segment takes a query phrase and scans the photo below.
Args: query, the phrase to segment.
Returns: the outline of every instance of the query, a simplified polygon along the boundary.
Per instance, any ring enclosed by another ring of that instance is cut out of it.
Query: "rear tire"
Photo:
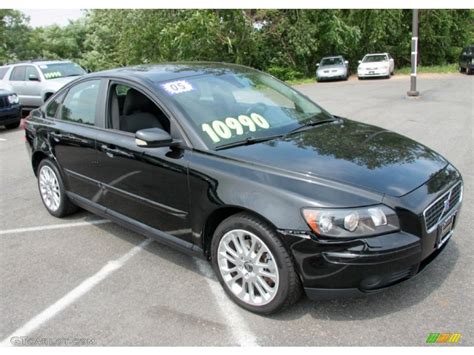
[[[19,127],[20,123],[20,121],[15,123],[5,125],[6,128],[9,129],[15,129]]]
[[[53,161],[49,159],[44,159],[39,164],[37,173],[38,179],[38,186],[41,198],[44,205],[50,214],[56,217],[61,218],[76,212],[78,208],[73,204],[67,196],[61,176],[58,169]]]
[[[239,213],[224,220],[216,229],[211,244],[211,259],[214,270],[222,286],[229,297],[242,308],[258,314],[270,314],[281,310],[296,302],[301,295],[301,285],[293,263],[292,259],[273,228],[266,223],[247,213]]]
[[[472,70],[468,67],[466,67],[465,72],[466,70],[466,75],[468,75],[472,74]]]

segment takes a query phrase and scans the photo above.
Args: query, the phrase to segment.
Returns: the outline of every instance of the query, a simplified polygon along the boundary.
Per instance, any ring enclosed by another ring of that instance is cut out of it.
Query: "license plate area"
[[[451,215],[439,224],[438,229],[438,235],[436,245],[437,248],[439,248],[448,240],[449,240],[453,233],[453,230],[455,225],[456,217],[456,213],[454,213]]]

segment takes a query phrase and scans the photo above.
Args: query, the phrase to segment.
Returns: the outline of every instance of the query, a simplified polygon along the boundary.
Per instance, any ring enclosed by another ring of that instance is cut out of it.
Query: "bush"
[[[272,66],[268,68],[267,67],[266,72],[267,72],[274,76],[283,81],[292,80],[303,78],[304,74],[301,72],[291,68],[275,66]]]

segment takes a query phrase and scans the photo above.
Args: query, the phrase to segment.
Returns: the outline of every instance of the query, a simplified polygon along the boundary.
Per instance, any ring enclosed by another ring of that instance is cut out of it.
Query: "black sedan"
[[[330,114],[302,94],[267,74],[242,66],[212,63],[171,63],[124,68],[86,75],[67,85],[27,118],[25,125],[27,145],[43,203],[52,216],[62,217],[74,212],[78,206],[188,253],[209,259],[228,296],[241,306],[253,312],[269,314],[295,302],[303,290],[313,299],[370,294],[412,277],[438,255],[453,234],[462,200],[463,183],[459,172],[441,156],[423,145],[393,132]]]

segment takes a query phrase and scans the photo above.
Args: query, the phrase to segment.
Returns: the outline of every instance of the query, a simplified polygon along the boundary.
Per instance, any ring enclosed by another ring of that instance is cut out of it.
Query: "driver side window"
[[[152,128],[160,128],[171,134],[170,129],[170,121],[159,107],[142,92],[130,86],[119,83],[113,83],[110,87],[109,93],[108,116],[108,127],[114,129],[131,133],[135,133],[141,129]]]

